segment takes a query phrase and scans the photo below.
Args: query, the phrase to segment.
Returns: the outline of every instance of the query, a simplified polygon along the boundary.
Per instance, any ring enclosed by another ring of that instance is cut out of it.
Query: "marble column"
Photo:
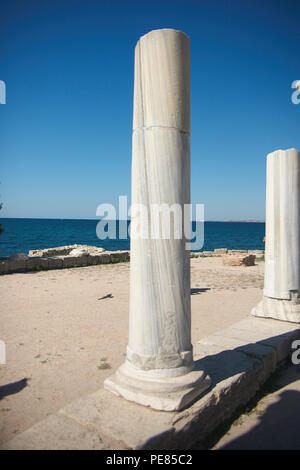
[[[252,311],[252,315],[300,323],[300,152],[293,148],[284,151],[280,150],[270,153],[267,157],[266,198],[266,231],[265,254],[265,272],[263,298]]]
[[[105,381],[105,387],[129,400],[156,409],[168,411],[179,410],[186,406],[210,386],[210,379],[203,371],[195,370],[191,340],[190,273],[190,255],[186,248],[186,239],[177,235],[184,232],[183,210],[185,204],[190,204],[190,51],[189,38],[182,32],[170,29],[153,30],[139,39],[135,51],[135,65],[132,170],[132,206],[141,206],[145,209],[137,225],[132,219],[131,226],[129,338],[126,361],[113,376]],[[164,205],[170,208],[177,206],[183,215],[179,218],[173,212],[170,238],[157,231],[163,221],[152,213],[154,205]]]

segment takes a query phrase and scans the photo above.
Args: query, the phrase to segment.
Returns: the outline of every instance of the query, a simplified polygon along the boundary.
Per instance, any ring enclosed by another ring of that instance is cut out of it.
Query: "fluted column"
[[[105,382],[105,387],[130,400],[161,410],[176,410],[185,406],[210,385],[210,379],[201,371],[194,371],[193,355],[191,341],[190,278],[190,258],[184,235],[184,205],[190,203],[190,53],[189,38],[182,32],[169,29],[154,30],[140,39],[135,50],[134,108],[132,149],[132,202],[133,210],[131,228],[129,340],[126,361],[113,376]],[[157,215],[157,207],[170,210],[171,217],[170,236],[163,235],[163,217],[168,213]],[[139,220],[135,223],[136,212],[140,213]]]
[[[300,152],[295,149],[280,150],[270,153],[267,158],[266,195],[266,235],[265,258],[265,272],[263,298],[261,302],[252,310],[252,314],[256,316],[267,317],[294,322],[300,322]]]

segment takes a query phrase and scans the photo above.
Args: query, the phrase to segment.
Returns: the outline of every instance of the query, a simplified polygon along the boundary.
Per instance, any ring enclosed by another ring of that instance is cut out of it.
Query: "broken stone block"
[[[226,254],[228,252],[227,248],[218,248],[214,249],[214,254]]]
[[[223,264],[227,266],[239,266],[243,265],[248,266],[252,266],[255,264],[255,260],[256,256],[254,255],[231,255],[231,254],[222,257]]]

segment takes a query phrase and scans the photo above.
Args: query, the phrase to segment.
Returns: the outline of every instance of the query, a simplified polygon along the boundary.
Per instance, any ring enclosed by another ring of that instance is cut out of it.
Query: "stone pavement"
[[[156,411],[127,401],[103,389],[75,401],[2,445],[1,449],[156,449],[181,449],[198,448],[224,424],[252,399],[282,361],[288,358],[292,352],[291,345],[294,340],[300,338],[300,327],[296,324],[261,318],[249,317],[200,341],[194,345],[194,354],[196,367],[208,373],[213,381],[209,391],[197,400],[188,408],[179,412],[170,412]],[[292,407],[296,391],[287,390],[288,400],[284,399],[284,403],[289,401],[292,392]]]

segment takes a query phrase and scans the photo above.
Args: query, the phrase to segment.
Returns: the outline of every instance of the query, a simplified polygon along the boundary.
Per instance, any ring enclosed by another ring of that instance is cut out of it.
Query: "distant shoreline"
[[[220,222],[231,222],[248,223],[265,223],[265,220],[222,220],[224,221],[219,221]],[[206,222],[218,222],[218,221],[214,221],[213,220],[209,221]]]
[[[27,220],[77,220],[94,221],[98,221],[101,219],[99,218],[57,218],[29,217],[0,217],[0,220],[14,219]],[[204,220],[204,222],[208,222],[231,223],[235,222],[242,223],[265,223],[265,220]],[[127,219],[130,220],[130,218]],[[115,219],[118,220],[120,219]]]

